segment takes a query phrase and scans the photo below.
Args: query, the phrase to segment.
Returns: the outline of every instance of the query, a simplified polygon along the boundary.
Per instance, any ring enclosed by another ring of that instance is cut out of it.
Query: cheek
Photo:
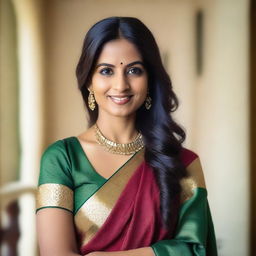
[[[103,93],[109,89],[109,84],[107,80],[106,82],[106,79],[105,79],[96,78],[92,79],[92,89],[96,95],[98,93]]]
[[[141,94],[146,97],[148,88],[148,82],[146,78],[142,78],[139,82],[138,80],[137,86],[136,84],[137,91]]]

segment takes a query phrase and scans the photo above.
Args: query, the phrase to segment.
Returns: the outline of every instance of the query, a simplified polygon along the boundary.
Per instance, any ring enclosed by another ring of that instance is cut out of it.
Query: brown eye
[[[106,76],[109,76],[113,74],[113,70],[110,68],[104,68],[100,70],[99,73]]]
[[[128,74],[136,75],[140,75],[144,72],[143,71],[141,68],[137,67],[133,67],[128,70]]]

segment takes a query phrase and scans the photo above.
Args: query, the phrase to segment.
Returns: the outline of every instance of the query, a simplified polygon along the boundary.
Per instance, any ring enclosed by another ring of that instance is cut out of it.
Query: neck
[[[135,128],[135,115],[131,117],[120,117],[101,115],[99,113],[99,116],[96,123],[97,123],[98,127],[104,136],[110,140],[115,142],[118,143],[128,143],[134,140],[138,133]]]

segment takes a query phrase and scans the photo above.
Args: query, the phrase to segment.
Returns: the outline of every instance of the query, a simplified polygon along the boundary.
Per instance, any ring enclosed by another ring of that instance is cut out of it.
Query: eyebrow
[[[134,61],[134,62],[127,64],[126,67],[129,67],[134,65],[139,64],[143,66],[144,66],[144,63],[141,61]],[[115,67],[115,65],[107,63],[99,63],[101,64],[97,64],[96,67],[97,68],[101,66],[114,67]]]

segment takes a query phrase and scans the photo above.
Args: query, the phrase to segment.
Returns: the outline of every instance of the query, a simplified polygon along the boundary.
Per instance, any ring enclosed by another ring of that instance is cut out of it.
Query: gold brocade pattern
[[[64,185],[60,184],[56,184],[48,183],[49,184],[44,184],[40,185],[37,192],[36,201],[36,209],[39,209],[45,207],[59,207],[64,208],[68,210],[73,211],[73,191],[68,187]]]
[[[135,171],[144,160],[144,148],[136,155],[113,176],[92,196],[87,200],[75,215],[75,224],[78,232],[82,239],[81,244],[83,246],[89,242],[93,238],[109,216],[119,197],[124,188]]]
[[[194,189],[199,186],[197,184],[194,178],[193,180],[193,177],[187,177],[189,178],[185,178],[181,180],[182,193],[181,194],[181,202],[183,202],[190,199],[193,195],[194,193]]]
[[[198,187],[206,188],[205,187],[205,183],[204,176],[201,164],[199,158],[197,158],[189,164],[186,168],[189,176],[181,180],[181,186],[182,190],[181,197],[181,202],[183,202],[189,200],[194,194],[194,190]]]

